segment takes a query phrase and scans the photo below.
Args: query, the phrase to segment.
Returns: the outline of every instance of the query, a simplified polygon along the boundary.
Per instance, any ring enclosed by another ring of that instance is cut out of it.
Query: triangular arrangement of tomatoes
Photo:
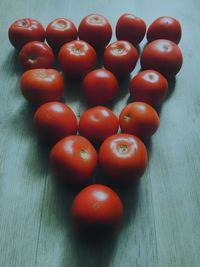
[[[71,20],[64,18],[59,18],[49,23],[45,31],[41,23],[36,20],[28,18],[17,20],[10,27],[8,33],[10,42],[19,52],[19,63],[24,71],[21,77],[20,83],[21,91],[25,99],[37,107],[33,120],[38,137],[45,143],[52,146],[50,154],[50,161],[53,172],[62,184],[85,187],[77,195],[72,204],[72,218],[75,228],[82,233],[88,233],[94,238],[100,235],[114,233],[121,223],[123,215],[123,205],[118,195],[109,186],[101,184],[88,184],[98,164],[105,178],[109,183],[129,186],[143,175],[147,167],[148,153],[143,141],[151,137],[159,127],[159,117],[155,109],[165,100],[168,90],[168,81],[178,73],[182,65],[182,54],[178,44],[181,38],[181,27],[179,22],[171,17],[159,17],[146,29],[146,24],[144,20],[131,14],[123,14],[118,20],[115,28],[117,41],[110,43],[112,35],[112,28],[109,22],[103,15],[91,14],[82,19],[77,29]],[[65,84],[63,76],[82,79],[82,89],[86,100],[94,106],[82,113],[79,121],[71,108],[59,100],[63,96]],[[135,68],[138,58],[138,46],[146,34],[148,42],[140,56],[141,71],[131,79],[129,88],[132,101],[123,108],[118,118],[111,109],[105,106],[116,97],[119,91],[119,79],[131,73]],[[96,69],[98,52],[101,51],[104,67]],[[61,71],[54,69],[56,57]],[[99,152],[96,151],[96,145],[99,145]]]

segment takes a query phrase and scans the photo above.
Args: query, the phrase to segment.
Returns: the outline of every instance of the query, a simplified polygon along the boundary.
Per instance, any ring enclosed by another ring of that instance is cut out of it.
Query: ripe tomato
[[[119,19],[116,25],[116,36],[118,40],[125,40],[130,42],[134,45],[138,45],[143,39],[145,35],[146,29],[146,24],[143,19],[142,19],[131,14],[125,13],[127,14],[123,14]]]
[[[177,44],[179,43],[181,38],[182,32],[181,26],[179,22],[179,21],[174,18],[166,16],[164,16],[157,18],[149,27],[147,33],[147,40],[150,42],[157,39],[167,39],[172,41]]]
[[[62,75],[57,71],[53,69],[33,69],[25,72],[23,74],[21,78],[20,85],[23,96],[30,102],[34,104],[42,104],[46,102],[55,101],[59,100],[61,97],[64,91],[64,81]]]
[[[168,83],[164,76],[158,72],[153,70],[145,70],[147,71],[142,71],[135,76],[131,81],[130,86],[130,93],[134,100],[136,101],[140,101],[145,102],[151,105],[157,105],[161,104],[164,100],[167,94],[168,88]]]
[[[45,39],[45,31],[42,25],[37,20],[28,18],[24,18],[16,21],[9,27],[8,33],[9,39],[11,43],[15,48],[20,49],[27,43],[33,41],[44,41]]]
[[[142,139],[144,138],[148,138],[154,134],[158,128],[159,124],[159,118],[157,112],[151,106],[146,103],[142,102],[133,102],[124,107],[124,108],[121,112],[119,118],[120,127],[122,131],[122,132],[136,135],[137,136]]]
[[[51,48],[46,44],[42,42],[37,41],[33,41],[26,44],[24,45],[19,54],[19,61],[21,65],[24,70],[42,68],[52,68],[54,64],[54,55]]]
[[[144,49],[141,56],[141,65],[142,69],[152,69],[157,70],[157,71],[162,73],[163,75],[167,77],[171,76],[175,76],[179,71],[182,65],[183,60],[181,51],[179,47],[174,43],[168,40],[160,39],[152,42],[147,45]]]
[[[118,82],[115,76],[109,71],[105,69],[96,69],[86,75],[83,81],[83,88],[85,95],[88,100],[94,104],[104,104],[112,100],[116,95],[118,91],[119,87]]]
[[[59,65],[66,75],[73,76],[80,76],[85,74],[95,67],[96,61],[97,60],[96,53],[93,47],[84,41],[82,41],[76,40],[63,45],[60,50],[58,56]]]
[[[147,166],[147,152],[145,146],[139,138],[130,134],[116,134],[107,138],[102,144],[100,148],[99,155],[99,163],[108,178],[115,182],[122,183],[128,183],[137,179],[142,176]]]
[[[64,44],[72,41],[76,39],[77,39],[78,33],[76,28],[72,21],[68,19],[62,18],[58,18],[49,23],[46,29],[46,38],[47,42],[52,48],[57,50],[58,49]]]
[[[37,132],[42,141],[49,144],[54,144],[65,137],[69,135],[74,135],[77,133],[78,127],[77,119],[73,111],[68,106],[63,103],[57,102],[49,102],[40,106],[37,110],[34,116],[34,124]]]
[[[106,47],[103,57],[103,61],[105,68],[117,75],[122,75],[131,73],[135,67],[137,61],[138,55],[136,48],[130,43],[126,41],[118,41],[113,43],[112,43]]]
[[[119,228],[122,220],[123,214],[123,205],[118,195],[111,189],[107,186],[99,184],[94,184],[86,187],[78,193],[73,202],[71,211],[72,215],[72,220],[75,228],[81,233],[83,233],[91,238],[95,239],[112,233]]]
[[[109,109],[105,107],[101,106],[97,106],[87,110],[81,115],[79,123],[79,133],[83,136],[90,140],[93,143],[100,143],[106,139],[107,137],[116,133],[117,133],[119,125],[118,119],[114,113]]]
[[[89,141],[85,138],[80,136],[73,135],[64,138],[57,143],[55,145],[52,149],[50,155],[50,160],[52,167],[53,171],[60,179],[63,183],[67,183],[75,185],[79,185],[84,183],[87,179],[91,178],[92,174],[93,174],[96,167],[97,161],[97,154],[95,149]]]
[[[104,48],[109,42],[111,38],[112,34],[112,30],[111,26],[109,22],[104,16],[96,14],[91,14],[83,18],[83,19],[80,23],[78,30],[78,34],[80,39],[85,41],[92,45],[95,48]]]

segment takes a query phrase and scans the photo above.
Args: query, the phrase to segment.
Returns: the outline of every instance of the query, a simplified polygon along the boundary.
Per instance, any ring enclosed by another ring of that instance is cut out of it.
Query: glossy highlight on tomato
[[[90,71],[94,68],[97,60],[96,53],[94,49],[91,45],[84,41],[78,40],[76,40],[63,45],[60,50],[58,56],[58,61],[60,66],[64,73],[68,76],[80,76],[84,75]]]
[[[59,178],[60,182],[79,186],[85,183],[88,179],[92,177],[97,164],[97,154],[95,149],[92,145],[86,138],[77,135],[73,135],[64,138],[57,143],[55,145],[52,149],[50,155],[50,160],[53,172]]]
[[[118,82],[116,78],[113,73],[105,69],[101,68],[102,69],[97,69],[90,72],[84,77],[82,85],[86,98],[92,103],[98,105],[106,104],[115,98],[117,94],[119,87]]]
[[[49,23],[46,29],[46,38],[47,42],[52,48],[57,50],[64,44],[72,41],[77,39],[78,33],[76,28],[74,24],[71,20],[63,18],[58,18]]]
[[[160,73],[156,71],[152,70],[147,70],[139,72],[136,76],[134,76],[130,83],[130,93],[134,101],[138,101],[145,102],[151,105],[160,105],[164,100],[167,94],[168,88],[168,83],[165,77]]]
[[[33,41],[39,41],[43,42],[45,39],[45,30],[40,22],[34,19],[28,18],[24,18],[16,21],[9,27],[8,33],[9,39],[11,43],[16,49],[20,49],[27,43]]]
[[[116,134],[109,137],[103,142],[100,148],[99,155],[99,163],[107,178],[114,182],[114,183],[125,184],[138,180],[144,173],[147,166],[147,152],[145,146],[141,140],[137,137],[133,135],[127,134],[121,133],[123,134]]]
[[[145,139],[150,137],[155,133],[158,128],[159,124],[159,118],[157,113],[155,109],[148,104],[143,102],[133,102],[124,107],[120,114],[119,119],[120,127],[123,133],[127,133],[135,135],[141,139]]]
[[[151,42],[145,47],[141,55],[141,65],[142,69],[152,69],[157,71],[164,75],[166,77],[172,77],[174,76],[180,71],[183,61],[182,53],[180,49],[174,42],[167,40],[163,39],[159,39]]]
[[[53,101],[58,101],[61,97],[64,91],[64,80],[62,76],[59,72],[54,69],[33,69],[25,72],[23,74],[20,81],[20,85],[21,91],[24,97],[31,103],[38,105],[48,102]]]
[[[21,66],[24,70],[42,68],[52,68],[54,64],[54,55],[52,49],[46,44],[42,42],[36,41],[35,41],[27,43],[20,51],[19,56],[19,61]]]
[[[76,230],[81,233],[90,237],[88,238],[96,239],[104,237],[107,237],[118,229],[121,224],[123,216],[123,205],[119,197],[112,189],[107,186],[99,184],[94,184],[86,187],[78,193],[74,200],[72,204],[71,212],[72,216],[72,221]]]
[[[157,39],[165,39],[170,40],[177,44],[179,43],[181,39],[182,31],[181,26],[178,20],[174,18],[167,16],[163,16],[158,18],[149,26],[147,33],[147,38],[148,42],[150,42]]]
[[[100,143],[106,139],[108,137],[116,133],[117,133],[119,127],[119,123],[118,119],[114,113],[109,109],[106,107],[101,106],[97,106],[87,110],[81,115],[79,123],[79,133],[83,136],[88,139],[93,143]]]
[[[136,49],[130,42],[124,41],[116,41],[118,42],[114,42],[107,46],[104,52],[103,59],[103,61],[105,68],[117,75],[126,75],[131,73],[135,67],[138,58],[138,54]]]
[[[49,102],[40,106],[36,111],[34,117],[34,125],[37,133],[39,137],[43,142],[51,145],[54,144],[65,137],[71,135],[75,135],[77,132],[78,128],[78,124],[77,119],[74,113],[71,108],[63,103],[59,102]]]
[[[111,38],[112,34],[112,30],[111,26],[109,22],[104,16],[97,14],[91,14],[83,18],[83,19],[80,23],[78,30],[78,34],[80,39],[85,41],[92,45],[94,48],[101,49],[105,47],[109,42]]]
[[[134,45],[136,46],[137,45],[142,41],[145,35],[146,29],[146,24],[143,19],[140,18],[132,14],[126,13],[125,12],[118,20],[116,26],[116,34],[117,40],[124,40],[128,41]]]

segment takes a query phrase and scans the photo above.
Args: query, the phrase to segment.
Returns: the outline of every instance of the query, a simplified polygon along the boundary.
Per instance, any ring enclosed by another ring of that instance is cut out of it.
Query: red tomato
[[[80,136],[73,135],[64,138],[57,143],[55,145],[51,151],[50,158],[51,163],[53,171],[60,179],[63,183],[67,183],[75,185],[79,185],[82,184],[93,175],[97,162],[97,154],[95,149],[89,141],[85,138]]]
[[[107,138],[102,144],[100,148],[99,155],[99,162],[100,166],[103,170],[109,179],[110,178],[113,182],[125,183],[125,184],[130,182],[136,180],[142,176],[147,166],[147,152],[145,146],[139,138],[130,134],[116,134]]]
[[[146,103],[142,102],[135,102],[128,104],[121,112],[119,117],[119,121],[122,132],[136,135],[137,136],[142,139],[144,138],[148,138],[154,134],[158,128],[159,124],[159,118],[157,112],[151,106]]]
[[[113,43],[112,43],[106,47],[103,57],[103,61],[105,68],[117,75],[122,75],[131,73],[135,67],[137,61],[138,55],[136,48],[130,43],[126,41],[118,41]]]
[[[96,69],[86,75],[83,81],[83,88],[85,95],[88,100],[94,104],[104,104],[112,100],[113,100],[117,93],[119,88],[118,82],[115,76],[109,71],[105,69]]]
[[[49,45],[54,49],[58,49],[64,44],[72,41],[76,39],[77,39],[78,33],[76,28],[72,21],[71,21],[68,19],[62,18],[58,18],[49,23],[46,29],[46,39]]]
[[[109,22],[104,16],[96,14],[91,14],[87,16],[81,21],[81,22],[78,29],[78,34],[80,39],[85,41],[92,45],[93,47],[98,48],[104,48],[109,42],[112,36],[112,30],[111,26]]]
[[[33,41],[26,44],[21,50],[19,54],[19,61],[21,65],[24,70],[42,68],[52,68],[54,64],[54,55],[51,48],[46,44],[42,42],[37,41]]]
[[[101,106],[97,106],[89,109],[82,114],[80,118],[79,125],[79,130],[80,134],[90,140],[91,142],[96,143],[100,143],[106,139],[107,137],[116,133],[117,133],[119,125],[118,119],[114,113],[109,109],[105,107]]]
[[[151,105],[157,105],[161,104],[164,100],[167,94],[168,88],[168,83],[164,76],[158,72],[153,70],[145,70],[147,71],[142,71],[135,76],[131,81],[130,86],[130,93],[134,100],[136,101],[140,101],[145,102]]]
[[[123,205],[118,195],[111,189],[107,186],[99,184],[94,184],[86,187],[78,193],[73,202],[71,211],[72,215],[72,220],[75,227],[80,233],[83,233],[95,239],[112,233],[119,228],[122,220],[123,214]]]
[[[172,41],[177,44],[179,43],[181,38],[182,32],[181,26],[179,22],[179,21],[174,18],[166,16],[164,16],[156,19],[149,27],[147,33],[147,40],[150,42],[157,39],[167,39]]]
[[[145,47],[142,53],[141,58],[141,65],[142,69],[152,69],[157,70],[157,71],[162,73],[163,75],[167,77],[171,76],[175,76],[179,71],[182,65],[183,60],[181,51],[179,47],[174,43],[168,40],[160,39],[152,42]]]
[[[143,39],[145,35],[146,29],[146,24],[143,19],[142,19],[131,14],[125,13],[127,14],[123,14],[119,19],[116,25],[116,36],[118,40],[125,40],[130,42],[134,45],[138,45]]]
[[[85,74],[95,67],[96,61],[97,60],[96,53],[93,47],[84,41],[81,41],[77,40],[63,45],[60,50],[58,56],[59,65],[66,75],[73,76],[80,76]]]
[[[77,133],[78,127],[77,119],[73,111],[66,105],[62,103],[58,102],[48,102],[39,107],[36,112],[34,116],[34,124],[37,132],[42,141],[49,144],[54,144],[65,137],[69,135],[73,135]]]
[[[9,39],[11,43],[15,48],[20,49],[27,43],[33,41],[44,41],[45,39],[45,31],[42,25],[37,20],[28,18],[24,18],[16,21],[9,27],[8,33]]]
[[[64,81],[62,75],[57,71],[53,69],[33,69],[25,72],[23,74],[21,78],[20,85],[23,96],[30,102],[34,104],[42,104],[46,102],[55,101],[59,100],[61,97],[64,91]]]

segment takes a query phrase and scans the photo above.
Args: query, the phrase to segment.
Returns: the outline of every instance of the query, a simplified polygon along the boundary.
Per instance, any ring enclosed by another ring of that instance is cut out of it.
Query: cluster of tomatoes
[[[76,185],[84,185],[93,175],[98,163],[107,179],[117,184],[127,184],[140,178],[143,174],[147,166],[148,157],[146,148],[141,140],[151,137],[156,131],[159,125],[159,118],[154,106],[160,105],[165,99],[168,88],[168,78],[176,75],[182,66],[182,55],[178,44],[181,38],[181,26],[176,19],[169,17],[160,17],[151,24],[147,31],[147,37],[148,43],[142,52],[140,61],[142,69],[130,82],[130,94],[134,101],[126,106],[121,112],[119,118],[108,108],[104,106],[116,97],[119,89],[118,78],[131,73],[135,67],[138,57],[138,52],[136,48],[143,39],[146,32],[146,24],[142,19],[130,14],[125,14],[120,17],[116,25],[116,36],[118,41],[108,44],[112,36],[112,29],[108,20],[101,15],[91,14],[82,20],[77,31],[74,23],[64,17],[50,22],[46,29],[36,20],[30,19],[23,19],[15,21],[9,28],[9,38],[12,45],[19,50],[19,61],[24,71],[20,84],[23,96],[38,107],[34,116],[34,124],[37,132],[42,141],[53,146],[50,155],[50,160],[53,172],[64,183]],[[85,231],[89,231],[96,235],[100,229],[106,229],[108,232],[117,228],[122,220],[123,210],[122,202],[116,193],[106,185],[94,184],[86,187],[76,196],[72,206],[72,217],[76,228]],[[70,107],[63,103],[59,102],[64,92],[64,78],[54,67],[56,53],[58,64],[66,77],[82,77],[82,89],[87,100],[95,106],[83,112],[78,123],[76,116]],[[98,49],[103,51],[103,63],[105,68],[95,69]],[[100,144],[98,155],[93,144]],[[117,133],[120,125],[121,133]],[[48,44],[44,43],[45,38]]]

